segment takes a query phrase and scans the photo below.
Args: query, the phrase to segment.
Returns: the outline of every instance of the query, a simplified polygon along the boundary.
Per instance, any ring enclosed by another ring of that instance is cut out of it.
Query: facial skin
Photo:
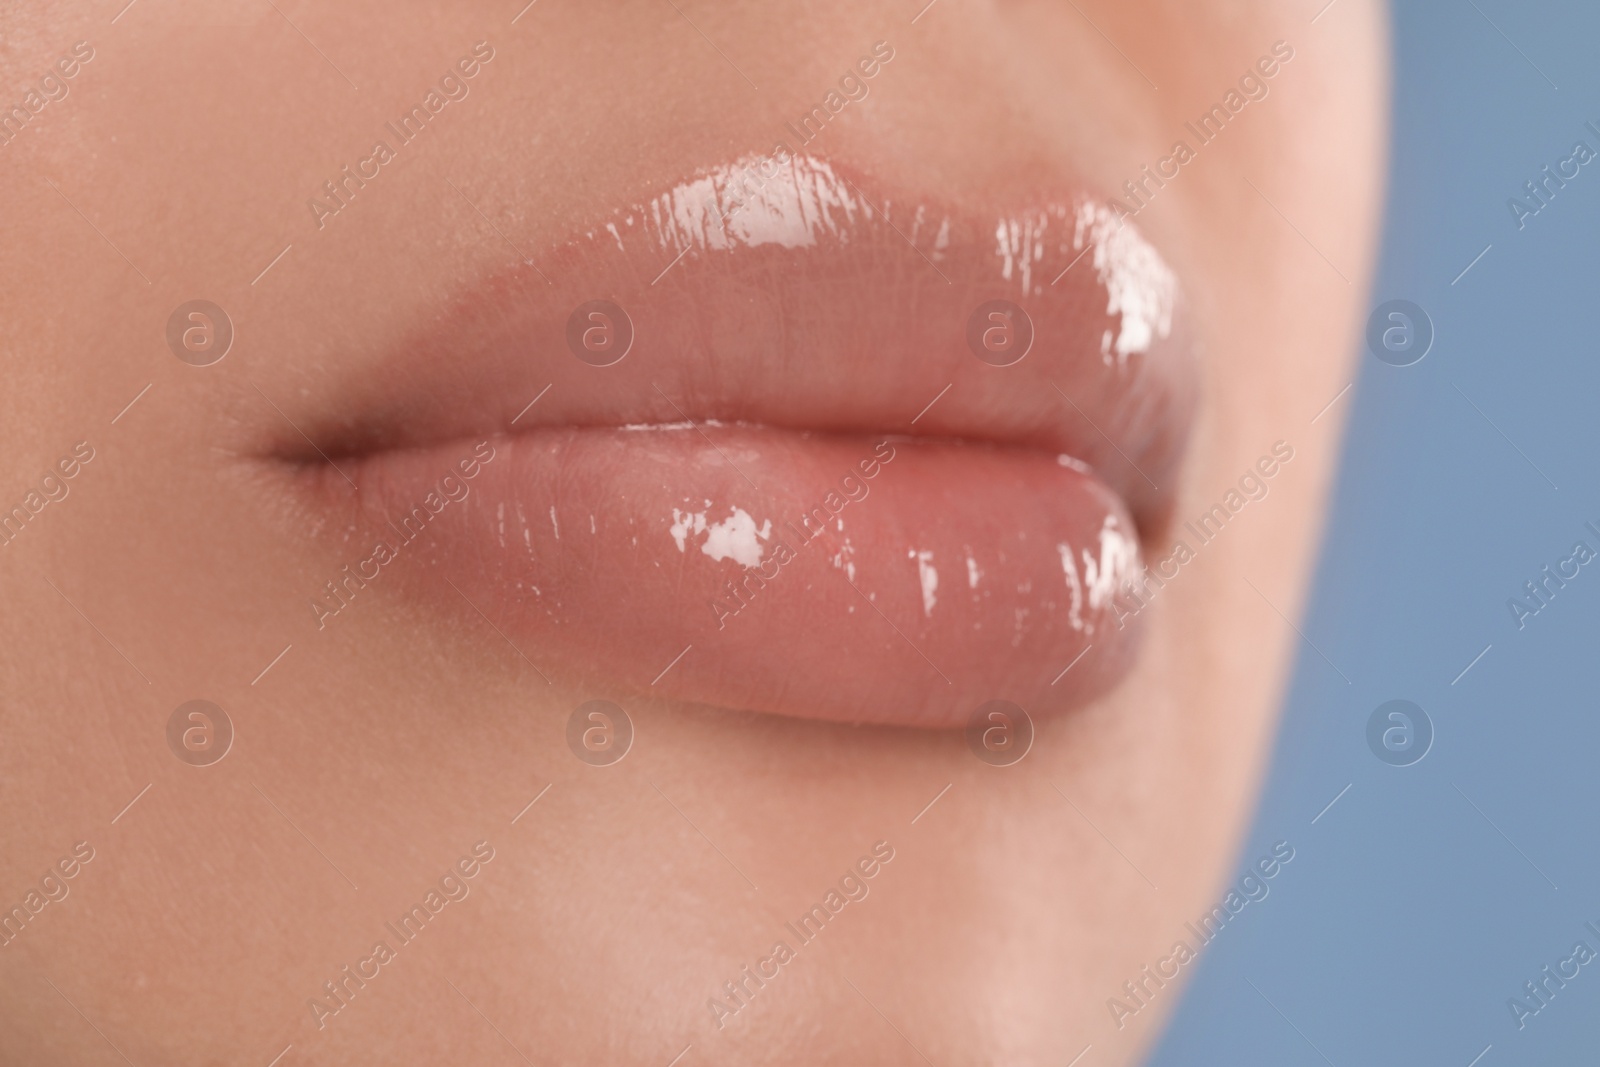
[[[48,499],[0,554],[0,909],[20,904],[80,841],[94,853],[0,951],[0,1064],[75,1064],[156,1064],[287,1064],[650,1063],[716,1064],[1064,1064],[1092,1042],[1095,1064],[1137,1063],[1180,994],[1171,983],[1119,1029],[1106,1005],[1239,878],[1235,860],[1280,700],[1349,396],[1312,421],[1346,385],[1375,240],[1386,86],[1384,14],[1376,3],[1345,0],[1313,22],[1314,3],[1017,2],[910,4],[537,3],[434,5],[145,2],[124,10],[60,2],[7,13],[0,93],[7,104],[35,86],[48,101],[0,154],[5,210],[0,507]],[[374,583],[339,627],[308,629],[307,596],[362,552],[306,519],[269,451],[304,411],[338,405],[340,383],[386,372],[386,353],[479,283],[695,170],[763,151],[879,40],[896,53],[808,150],[914,191],[976,202],[1037,172],[1065,169],[1112,197],[1242,78],[1249,103],[1136,217],[1184,284],[1201,355],[1201,404],[1177,495],[1178,519],[1201,515],[1234,487],[1254,498],[1139,615],[1148,630],[1133,674],[1087,707],[1041,718],[1027,759],[1002,769],[975,760],[959,733],[819,722],[642,699],[628,705],[637,738],[625,761],[599,769],[575,760],[564,740],[569,713],[609,685],[547,685],[482,615],[409,597],[404,580]],[[496,52],[427,132],[319,230],[305,201],[480,40]],[[722,1027],[708,1005],[832,888],[852,901]],[[360,961],[430,889],[449,902],[321,1027],[307,1001]],[[172,309],[200,297],[226,308],[237,334],[227,358],[204,369],[175,360],[163,333]],[[172,709],[197,698],[225,708],[236,734],[225,760],[203,768],[175,760],[166,737]],[[1270,79],[1250,73],[1279,40],[1294,53]],[[1279,441],[1294,451],[1270,479],[1251,475]],[[882,840],[894,853],[870,878],[855,865]],[[94,55],[67,78],[55,66],[82,40]]]

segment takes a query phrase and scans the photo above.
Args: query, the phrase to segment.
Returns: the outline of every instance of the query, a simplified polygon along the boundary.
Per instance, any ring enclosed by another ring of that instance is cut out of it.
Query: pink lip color
[[[352,378],[314,419],[315,432],[361,489],[356,494],[326,465],[306,464],[318,507],[334,508],[356,545],[384,542],[402,585],[454,617],[485,613],[550,678],[612,698],[641,695],[814,718],[937,727],[960,726],[978,704],[1003,697],[1039,714],[1078,705],[1111,687],[1131,666],[1138,627],[1118,623],[1112,595],[1140,569],[1140,544],[1166,517],[1194,405],[1193,371],[1172,276],[1144,238],[1090,198],[994,212],[922,200],[913,206],[815,159],[724,168],[606,218],[538,263],[477,287],[393,357],[388,377]],[[575,307],[599,298],[625,308],[634,339],[620,362],[597,367],[568,351],[567,319]],[[1025,358],[1004,367],[977,358],[967,343],[974,309],[1000,299],[1023,308],[1034,336]],[[465,499],[433,511],[444,475]],[[481,440],[494,457],[461,465]]]

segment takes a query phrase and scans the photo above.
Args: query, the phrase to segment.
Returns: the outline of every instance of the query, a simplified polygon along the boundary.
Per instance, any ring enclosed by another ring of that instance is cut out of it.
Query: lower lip
[[[329,613],[360,612],[359,583],[399,584],[466,620],[486,616],[548,679],[610,699],[648,697],[828,720],[942,728],[964,725],[975,708],[992,699],[1012,700],[1037,716],[1079,705],[1112,687],[1132,663],[1137,628],[1119,624],[1112,594],[1141,569],[1136,530],[1119,498],[1080,464],[1038,451],[953,442],[804,434],[753,427],[547,428],[487,443],[377,454],[342,466],[361,488],[354,495],[332,468],[311,468],[324,493],[345,497],[357,554],[320,602]]]

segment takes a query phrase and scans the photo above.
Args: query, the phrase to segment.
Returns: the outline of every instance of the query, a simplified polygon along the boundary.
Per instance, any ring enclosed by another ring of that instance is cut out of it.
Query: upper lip
[[[1151,294],[1127,291],[1166,269],[1152,248],[1099,201],[1078,189],[1002,207],[907,199],[838,164],[801,156],[776,167],[753,157],[691,177],[659,195],[602,217],[546,254],[494,272],[448,297],[442,312],[413,323],[379,368],[340,368],[333,388],[310,400],[294,430],[275,426],[269,452],[310,462],[558,426],[599,427],[654,423],[738,422],[805,432],[893,434],[989,441],[1068,455],[1089,467],[1126,502],[1144,537],[1158,533],[1170,509],[1195,405],[1196,376],[1183,318],[1149,321],[1175,310],[1133,306]],[[1031,316],[1037,339],[1024,360],[1004,368],[984,364],[967,349],[966,322],[980,303],[996,299],[1015,301]],[[636,336],[627,358],[608,368],[589,366],[567,350],[566,323],[574,308],[594,299],[612,300],[628,314]],[[1117,353],[1130,325],[1163,328],[1129,354]]]

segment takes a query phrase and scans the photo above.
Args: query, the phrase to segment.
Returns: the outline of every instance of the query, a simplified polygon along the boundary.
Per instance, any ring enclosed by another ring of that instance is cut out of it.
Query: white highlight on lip
[[[1042,264],[1053,214],[1058,222],[1063,213],[1057,210],[1044,212],[1022,219],[1002,219],[998,221],[995,233],[998,254],[1001,259],[1001,273],[1004,280],[1019,280],[1023,294],[1036,294],[1042,287],[1035,287],[1033,273],[1036,264]]]
[[[930,617],[937,602],[937,592],[939,581],[937,571],[933,565],[933,552],[926,550],[912,550],[909,555],[917,561],[923,606],[925,617]]]
[[[1086,548],[1075,554],[1072,547],[1065,543],[1058,543],[1057,547],[1067,585],[1072,596],[1067,619],[1074,629],[1090,635],[1095,631],[1094,623],[1082,616],[1086,601],[1090,612],[1097,612],[1109,606],[1114,596],[1139,568],[1139,550],[1137,542],[1125,532],[1116,516],[1107,514],[1098,533],[1097,553]],[[1081,560],[1082,576],[1080,580],[1078,564]]]
[[[684,252],[772,246],[791,249],[852,242],[865,223],[890,225],[931,261],[946,261],[952,242],[952,219],[923,205],[899,205],[886,198],[870,201],[826,161],[811,155],[747,156],[733,164],[719,166],[683,183],[643,204],[640,232],[655,243],[655,249],[673,263]]]
[[[1102,358],[1109,366],[1114,355],[1119,365],[1131,355],[1146,353],[1157,338],[1169,337],[1177,287],[1176,278],[1152,245],[1131,225],[1125,225],[1111,207],[1096,201],[1084,200],[1077,207],[1073,249],[1079,250],[1092,243],[1094,268],[1108,295],[1106,314],[1120,317],[1120,328],[1114,340],[1108,330],[1102,340]]]
[[[690,513],[673,508],[673,523],[668,529],[681,553],[686,551],[689,536],[706,535],[700,546],[701,552],[717,561],[730,558],[744,567],[757,567],[764,557],[765,549],[761,542],[771,539],[772,525],[770,518],[758,527],[752,516],[741,508],[732,507],[728,518],[716,523],[707,523],[707,512]]]
[[[1058,454],[1057,459],[1058,465],[1071,469],[1083,474],[1092,475],[1094,470],[1087,464],[1067,454]]]
[[[849,538],[845,536],[841,549],[833,556],[832,563],[835,568],[844,570],[849,580],[853,583],[856,577],[856,566],[853,560],[855,549]],[[839,527],[842,531],[842,521]]]
[[[1083,550],[1084,576],[1090,610],[1098,610],[1109,604],[1123,582],[1138,569],[1139,551],[1136,541],[1125,534],[1116,516],[1106,515],[1099,533],[1099,557],[1095,557],[1088,549]]]
[[[634,432],[655,431],[673,431],[697,429],[701,427],[720,428],[727,424],[715,419],[706,419],[697,424],[692,421],[684,421],[664,423],[633,423],[621,425],[618,429],[622,431]]]
[[[1083,588],[1077,570],[1072,547],[1065,543],[1057,543],[1057,548],[1061,561],[1065,579],[1071,595],[1068,620],[1070,625],[1076,630],[1092,632],[1094,627],[1082,618]]]
[[[978,566],[969,548],[966,548],[966,564],[969,586],[969,590],[976,590],[983,575],[983,571]]]
[[[549,515],[552,523],[555,539],[560,541],[560,530],[555,507],[552,505],[549,509]]]
[[[674,507],[673,512],[674,523],[670,526],[669,531],[681,553],[686,551],[686,539],[692,533],[702,533],[706,528],[705,512],[694,513],[682,512]]]
[[[664,251],[678,252],[685,248],[723,249],[771,244],[790,249],[817,245],[820,235],[843,236],[858,217],[872,218],[872,207],[852,194],[826,161],[806,156],[791,156],[786,159],[766,158],[754,159],[693,179],[652,200],[647,209]]]

